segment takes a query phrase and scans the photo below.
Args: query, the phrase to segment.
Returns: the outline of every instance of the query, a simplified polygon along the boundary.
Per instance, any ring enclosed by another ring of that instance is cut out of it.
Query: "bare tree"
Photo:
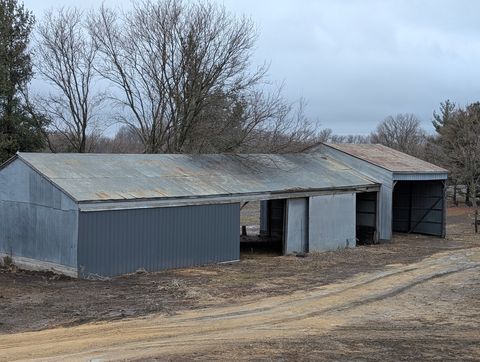
[[[213,3],[200,1],[191,3],[180,0],[146,1],[135,3],[132,10],[120,12],[103,7],[90,21],[90,28],[102,57],[98,71],[118,89],[114,99],[117,105],[121,105],[126,112],[117,115],[122,122],[137,130],[147,152],[185,152],[192,143],[192,139],[197,133],[202,112],[217,105],[220,93],[228,105],[238,106],[243,96],[252,92],[252,88],[260,82],[265,75],[266,67],[261,67],[251,72],[250,58],[256,36],[253,24],[248,18],[235,18],[222,7]]]
[[[424,158],[424,149],[426,141],[426,132],[420,127],[420,122],[414,114],[399,114],[395,117],[391,116],[388,117],[378,125],[376,131],[370,135],[370,141],[373,143],[379,143],[417,157]]]
[[[240,145],[240,152],[275,153],[290,153],[303,152],[319,142],[320,132],[317,122],[312,122],[306,115],[306,102],[302,99],[293,103],[286,102],[278,93],[274,102],[267,98],[267,102],[263,102],[264,97],[260,96],[256,102],[251,103],[249,113],[253,120],[251,124],[260,124],[260,126],[252,129],[250,133],[246,134]],[[258,118],[266,118],[267,122],[256,122]]]
[[[62,136],[69,144],[69,150],[77,152],[87,152],[87,138],[99,124],[99,111],[105,96],[95,86],[96,74],[94,64],[97,54],[97,47],[86,30],[83,12],[77,9],[68,9],[62,8],[53,12],[47,12],[37,29],[37,46],[35,50],[37,58],[36,67],[39,74],[51,85],[53,90],[46,97],[41,97],[37,105],[41,111],[51,119],[55,132]]]
[[[143,145],[136,131],[127,126],[121,126],[113,137],[103,136],[99,137],[96,141],[92,152],[105,153],[143,153]]]
[[[341,143],[358,144],[362,144],[371,143],[370,136],[360,135],[351,134],[347,135],[337,135],[333,134],[328,138],[328,142],[335,143]]]

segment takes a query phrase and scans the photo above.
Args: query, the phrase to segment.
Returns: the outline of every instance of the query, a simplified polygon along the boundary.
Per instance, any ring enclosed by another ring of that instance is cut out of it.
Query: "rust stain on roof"
[[[69,154],[19,153],[18,157],[33,167],[78,201],[124,200],[232,195],[277,192],[287,190],[292,192],[306,190],[323,190],[375,185],[375,182],[349,167],[339,163],[331,158],[313,154],[255,155],[218,154],[214,155],[123,154]]]
[[[111,195],[110,195],[105,192],[97,192],[95,193],[96,195],[99,199],[103,199],[107,200],[111,198]]]

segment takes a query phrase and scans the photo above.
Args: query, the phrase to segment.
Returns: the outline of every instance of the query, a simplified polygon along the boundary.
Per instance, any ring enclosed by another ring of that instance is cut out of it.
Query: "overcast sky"
[[[254,61],[258,64],[270,62],[270,81],[280,84],[285,81],[285,93],[291,101],[303,96],[308,104],[308,116],[319,121],[322,127],[328,127],[340,134],[358,133],[367,135],[385,116],[407,112],[416,114],[426,129],[431,130],[432,111],[446,98],[463,105],[480,99],[480,24],[478,20],[480,1],[438,0],[391,0],[325,1],[311,0],[217,0],[234,13],[249,15],[257,25],[260,33]],[[45,9],[63,5],[90,8],[100,2],[93,0],[24,0],[25,5],[39,18]],[[106,4],[130,4],[129,0],[111,1],[106,0]]]

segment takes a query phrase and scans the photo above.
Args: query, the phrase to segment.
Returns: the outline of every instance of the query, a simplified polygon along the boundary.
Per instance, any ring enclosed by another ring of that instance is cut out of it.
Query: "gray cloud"
[[[291,100],[303,97],[307,100],[309,116],[319,121],[323,127],[329,127],[340,133],[368,133],[385,116],[402,112],[411,112],[419,116],[426,128],[431,130],[431,114],[441,101],[449,98],[463,105],[479,99],[480,91],[480,31],[477,16],[480,10],[480,3],[473,1],[434,1],[336,0],[324,1],[302,0],[291,1],[259,0],[217,0],[233,13],[249,15],[258,26],[260,34],[253,62],[259,64],[265,61],[270,63],[270,80],[277,83],[286,82],[285,92]],[[49,7],[76,5],[88,8],[99,3],[93,0],[74,1],[46,0],[41,2],[30,0],[24,3],[38,16]],[[106,5],[122,3],[128,5],[129,1],[112,1]]]

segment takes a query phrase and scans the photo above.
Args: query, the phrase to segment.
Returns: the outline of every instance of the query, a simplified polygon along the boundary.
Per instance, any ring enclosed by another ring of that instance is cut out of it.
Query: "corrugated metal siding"
[[[8,165],[0,171],[0,252],[16,257],[21,257],[54,263],[70,267],[76,268],[77,246],[77,231],[78,213],[76,204],[53,185],[21,161],[17,159]]]
[[[264,201],[260,201],[260,234],[263,235],[268,235],[269,233],[269,225],[268,220],[269,222],[268,212],[269,214],[268,207],[268,202],[269,201],[265,200]]]
[[[388,186],[383,184],[378,195],[377,212],[377,229],[380,240],[390,240],[392,237],[392,208],[393,188]]]
[[[442,181],[398,181],[395,187],[393,195],[393,230],[399,232],[411,232],[439,236],[443,236],[444,232],[444,193]]]
[[[448,173],[444,172],[445,173],[394,173],[393,176],[393,180],[398,181],[417,181],[440,180],[444,180],[448,179]]]
[[[112,276],[133,272],[142,268],[148,271],[155,271],[172,268],[186,267],[210,263],[239,260],[239,252],[240,204],[224,204],[222,205],[209,205],[163,208],[119,210],[92,212],[80,212],[79,227],[79,243],[78,252],[79,274],[84,277],[91,275]]]
[[[356,198],[354,193],[349,194],[343,194],[319,196],[310,198],[309,207],[309,252],[318,251],[335,250],[347,247],[356,247],[355,216],[356,212],[355,208]]]
[[[308,252],[308,208],[309,198],[299,198],[297,199],[290,199],[286,200],[286,213],[285,248],[285,254],[296,252]]]

